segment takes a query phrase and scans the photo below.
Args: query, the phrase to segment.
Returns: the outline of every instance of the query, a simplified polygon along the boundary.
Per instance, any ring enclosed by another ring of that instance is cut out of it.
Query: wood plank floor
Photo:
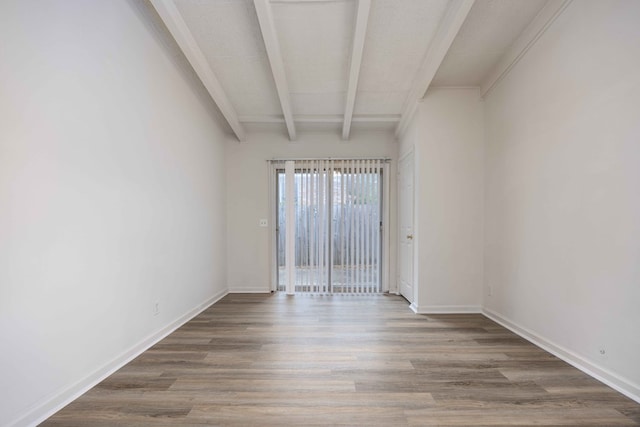
[[[224,298],[43,423],[47,426],[200,426],[204,425],[257,426],[346,425],[358,426],[565,425],[595,426],[640,425],[640,405],[604,385],[480,315],[414,315],[405,300],[396,296],[320,296],[275,294],[271,295],[229,295]]]

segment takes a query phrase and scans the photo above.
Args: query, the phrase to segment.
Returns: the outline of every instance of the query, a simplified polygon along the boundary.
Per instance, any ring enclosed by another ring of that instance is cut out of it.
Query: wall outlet
[[[267,219],[260,219],[259,222],[259,226],[262,227],[266,227],[268,226],[268,222]]]
[[[154,316],[157,316],[159,313],[159,303],[157,300],[154,304],[154,312],[153,310]]]
[[[487,294],[488,296],[492,296],[492,286],[490,285],[488,285],[487,290]]]

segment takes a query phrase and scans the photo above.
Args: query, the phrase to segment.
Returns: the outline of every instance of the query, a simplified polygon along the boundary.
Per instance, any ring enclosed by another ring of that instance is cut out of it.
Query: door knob
[[[413,239],[413,235],[407,235],[406,237],[407,239],[412,240]]]

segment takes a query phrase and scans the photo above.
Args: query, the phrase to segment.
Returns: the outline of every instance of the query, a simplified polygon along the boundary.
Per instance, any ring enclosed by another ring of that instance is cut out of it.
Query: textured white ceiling
[[[352,42],[356,6],[354,1],[336,1],[330,2],[295,3],[276,3],[272,5],[274,20],[281,49],[291,97],[293,114],[343,114],[347,84],[350,51]]]
[[[173,0],[213,71],[222,85],[239,115],[247,115],[282,114],[270,69],[252,0]]]
[[[366,37],[355,109],[355,114],[400,114],[402,107],[447,5],[447,0],[373,0],[370,13],[368,29]]]
[[[346,99],[358,4],[357,0],[271,0],[268,6],[281,53],[290,104],[296,126],[301,130],[325,128],[339,133],[345,111]],[[353,115],[353,130],[369,127],[392,129],[397,125],[413,85],[420,80],[419,72],[445,14],[451,0],[371,0]],[[267,127],[284,126],[283,113],[253,0],[174,0],[178,11],[229,99],[240,121],[247,126]],[[476,0],[430,86],[479,86],[502,56],[545,4],[547,0]]]

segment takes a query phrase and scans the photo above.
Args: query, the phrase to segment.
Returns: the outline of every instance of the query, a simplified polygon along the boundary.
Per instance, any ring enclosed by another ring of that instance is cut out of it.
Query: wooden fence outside
[[[379,250],[372,251],[366,259],[361,251],[356,251],[356,237],[360,239],[361,246],[366,238],[368,242],[375,242],[379,248],[381,237],[381,222],[379,205],[367,204],[360,205],[343,205],[333,206],[331,238],[333,243],[333,265],[352,264],[354,259],[360,264],[379,264]],[[303,266],[318,265],[317,243],[326,230],[327,224],[319,224],[317,208],[310,206],[304,206],[297,209],[295,229],[296,233],[296,266]],[[286,236],[284,204],[280,204],[278,215],[278,266],[285,266],[285,242]],[[345,236],[344,243],[342,238],[343,234]],[[328,250],[325,245],[324,250]]]

